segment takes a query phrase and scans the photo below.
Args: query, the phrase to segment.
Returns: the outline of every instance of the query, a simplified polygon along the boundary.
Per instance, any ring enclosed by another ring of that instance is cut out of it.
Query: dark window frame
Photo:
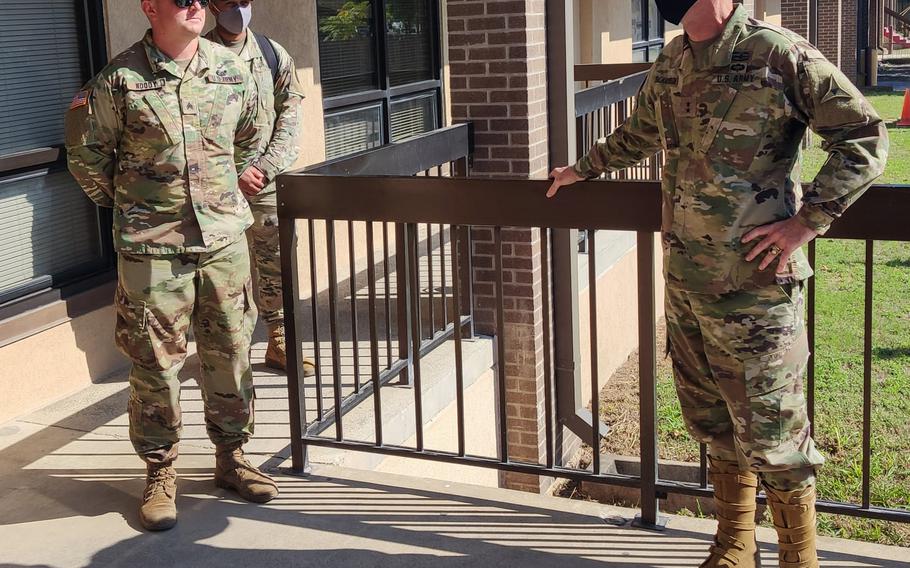
[[[650,7],[650,0],[632,0],[633,3],[639,3],[642,17],[641,25],[642,29],[642,37],[647,38],[646,40],[634,41],[632,45],[633,57],[638,53],[644,53],[644,62],[652,62],[650,55],[652,48],[657,47],[662,48],[665,43],[666,25],[662,17],[657,13],[652,14]],[[659,32],[657,37],[651,38],[650,35],[651,18],[656,18],[659,25]]]
[[[87,291],[107,285],[116,278],[115,267],[116,256],[112,240],[112,210],[99,207],[97,228],[102,255],[98,262],[83,268],[72,270],[34,285],[27,286],[5,293],[0,305],[0,346],[48,328],[43,311],[64,301],[70,318],[110,303],[110,298],[103,302],[97,294],[85,295]],[[80,0],[76,2],[77,24],[81,38],[81,70],[84,83],[103,69],[107,61],[103,0]],[[66,153],[63,143],[45,148],[39,148],[0,156],[0,179],[6,180],[23,176],[48,174],[66,169]],[[7,329],[11,326],[17,330],[12,338]]]
[[[391,106],[395,102],[431,92],[436,96],[436,118],[437,129],[444,127],[444,95],[443,80],[444,72],[442,55],[441,4],[440,0],[429,0],[430,32],[429,40],[432,48],[432,67],[435,78],[392,87],[388,67],[388,35],[385,15],[387,3],[391,0],[372,0],[372,18],[376,24],[374,38],[373,53],[379,85],[379,89],[371,89],[359,92],[322,98],[324,115],[342,111],[348,111],[381,103],[381,145],[391,144]],[[321,49],[321,39],[317,39],[317,43]]]

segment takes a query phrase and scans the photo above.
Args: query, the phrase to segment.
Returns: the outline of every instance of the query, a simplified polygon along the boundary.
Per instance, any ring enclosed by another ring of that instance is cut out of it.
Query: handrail
[[[642,72],[648,72],[653,64],[649,63],[620,63],[618,64],[583,64],[575,65],[574,70],[574,80],[582,82],[595,81],[607,81],[624,77]]]
[[[906,25],[910,25],[910,18],[887,7],[885,7],[884,10],[886,14]]]
[[[469,122],[440,129],[396,143],[386,145],[349,156],[337,158],[313,165],[298,171],[328,175],[411,175],[437,166],[444,163],[453,162],[469,157],[473,152],[473,125]]]
[[[448,223],[460,225],[493,225],[658,231],[660,227],[660,184],[656,182],[625,182],[603,181],[583,183],[562,191],[557,198],[548,200],[545,194],[550,181],[525,179],[423,178],[389,176],[344,178],[344,192],[338,192],[338,177],[298,173],[280,177],[278,183],[279,218],[284,219],[304,218],[409,223]]]
[[[410,223],[448,223],[462,225],[493,225],[645,231],[660,231],[661,198],[659,182],[598,180],[563,189],[555,199],[547,199],[545,194],[550,182],[545,180],[517,179],[498,179],[494,182],[477,178],[422,178],[388,176],[370,177],[354,176],[345,178],[345,192],[338,192],[338,177],[303,173],[293,173],[279,178],[279,217],[283,219],[305,218]],[[904,212],[910,211],[910,186],[872,186],[832,227],[824,238],[909,241],[910,233]],[[495,183],[495,191],[491,191],[491,183]]]
[[[636,96],[647,76],[647,71],[640,72],[606,81],[605,83],[584,89],[575,93],[575,112],[576,118],[581,117],[629,98]]]

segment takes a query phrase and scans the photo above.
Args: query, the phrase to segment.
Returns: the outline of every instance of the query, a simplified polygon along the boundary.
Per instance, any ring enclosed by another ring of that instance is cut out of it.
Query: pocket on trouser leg
[[[176,338],[173,332],[162,325],[144,301],[132,301],[120,285],[115,292],[115,310],[116,314],[115,343],[119,350],[135,364],[149,371],[165,371],[182,362],[185,356],[185,338]]]
[[[746,399],[745,404],[737,405],[737,433],[749,464],[758,469],[788,469],[804,467],[821,463],[811,439],[805,396],[803,392],[803,378],[809,353],[806,335],[802,335],[787,348],[743,360]]]

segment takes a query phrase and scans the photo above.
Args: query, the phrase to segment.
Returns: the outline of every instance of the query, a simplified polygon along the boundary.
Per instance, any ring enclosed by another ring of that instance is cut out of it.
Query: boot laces
[[[171,498],[169,490],[176,479],[176,474],[171,467],[162,467],[148,471],[147,478],[147,484],[144,496],[146,502],[156,495],[163,494]]]

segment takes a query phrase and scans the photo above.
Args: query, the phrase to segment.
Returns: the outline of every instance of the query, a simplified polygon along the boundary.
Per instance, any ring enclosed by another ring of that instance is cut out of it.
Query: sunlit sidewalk
[[[249,447],[254,461],[278,474],[281,496],[267,505],[249,505],[214,487],[211,479],[212,449],[205,435],[198,389],[192,379],[184,383],[184,441],[181,448],[177,528],[162,534],[145,534],[136,521],[137,498],[143,488],[143,469],[127,438],[126,385],[122,379],[97,385],[34,414],[0,426],[0,567],[200,566],[429,567],[480,567],[697,566],[706,553],[714,523],[707,520],[672,517],[666,532],[646,532],[629,526],[634,510],[516,492],[317,465],[309,478],[279,474],[285,459],[288,433],[284,378],[257,365],[257,438]],[[822,538],[822,566],[908,566],[909,550]],[[763,566],[776,566],[772,532],[762,529]]]

